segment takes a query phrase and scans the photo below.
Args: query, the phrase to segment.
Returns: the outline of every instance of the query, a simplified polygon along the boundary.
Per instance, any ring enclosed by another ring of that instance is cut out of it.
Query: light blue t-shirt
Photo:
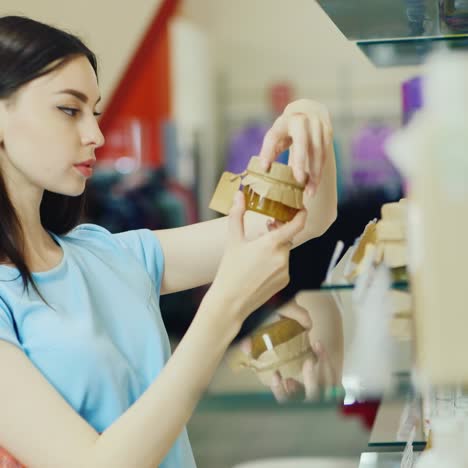
[[[138,399],[159,374],[170,356],[170,345],[160,313],[159,299],[164,263],[163,253],[159,241],[150,230],[144,229],[114,234],[97,225],[83,224],[62,237],[50,233],[63,250],[63,259],[58,266],[46,272],[32,274],[42,295],[53,308],[47,306],[30,286],[29,293],[23,293],[23,284],[16,268],[0,265],[0,338],[20,347],[32,362],[75,410],[99,432],[103,432]],[[195,464],[187,434],[184,430],[161,465],[162,468],[192,468]],[[165,421],[160,420],[158,430],[164,430]]]

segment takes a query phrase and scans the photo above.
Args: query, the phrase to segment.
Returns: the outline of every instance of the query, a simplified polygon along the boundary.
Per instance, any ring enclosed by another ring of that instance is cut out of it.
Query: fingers
[[[303,368],[303,376],[305,392],[305,400],[308,401],[317,400],[320,396],[320,387],[316,370],[315,364],[312,358],[308,358],[304,363]]]
[[[308,358],[304,363],[302,369],[302,374],[304,385],[292,378],[282,379],[281,375],[278,371],[274,373],[271,383],[271,390],[278,402],[284,402],[292,398],[297,398],[305,395],[305,401],[310,401],[323,399],[337,398],[343,395],[343,390],[339,388],[339,383],[335,372],[328,356],[322,344],[318,342],[313,347],[318,359],[315,361],[313,357]]]
[[[280,403],[287,401],[288,397],[287,391],[285,387],[284,388],[284,383],[279,373],[280,372],[275,372],[273,375],[270,386],[272,392],[276,400]]]
[[[268,132],[264,140],[260,154],[260,156],[266,163],[266,169],[275,160],[280,152],[285,149],[285,143],[290,139],[291,146],[290,151],[290,164],[292,168],[294,176],[299,183],[307,183],[305,192],[311,195],[315,194],[320,178],[325,155],[324,151],[325,141],[324,131],[328,124],[323,125],[320,116],[314,116],[310,119],[305,112],[296,112],[288,115],[284,115],[278,118]],[[308,178],[308,167],[310,171],[310,175]],[[326,131],[327,137],[330,132]]]
[[[306,173],[309,141],[308,132],[308,120],[306,115],[298,113],[290,116],[288,127],[288,133],[292,139],[292,145],[290,155],[290,164],[292,168],[294,176],[299,183],[304,184],[307,179],[307,171]]]
[[[245,238],[244,222],[245,204],[245,199],[244,195],[241,191],[237,191],[234,197],[234,202],[229,214],[229,242],[239,242]]]
[[[279,314],[282,317],[289,318],[295,320],[302,325],[305,329],[312,329],[312,321],[308,312],[306,309],[298,305],[296,301],[292,301],[282,308]]]
[[[304,387],[300,382],[292,378],[288,378],[284,380],[284,385],[289,398],[292,399],[303,399],[305,394]]]
[[[268,231],[273,231],[283,225],[284,223],[281,222],[273,219],[268,219],[266,223]]]
[[[252,338],[250,337],[248,337],[239,342],[239,346],[242,352],[248,356],[250,356],[252,352]]]
[[[310,176],[306,188],[306,193],[313,195],[315,194],[320,180],[324,159],[323,136],[323,129],[321,121],[318,119],[313,119],[310,124],[312,154],[309,155]]]
[[[288,129],[286,119],[284,114],[276,119],[269,131],[265,135],[259,156],[264,164],[264,168],[268,169],[282,151],[286,150],[290,145],[292,141],[288,133]]]
[[[307,214],[306,210],[300,210],[291,221],[284,224],[273,230],[267,235],[271,236],[272,240],[279,245],[292,244],[294,237],[304,229],[305,223],[307,218]]]
[[[333,367],[328,354],[326,350],[320,342],[317,342],[313,347],[313,349],[316,354],[318,358],[317,362],[319,379],[322,385],[326,388],[332,387],[338,384],[337,379],[336,373]]]
[[[290,378],[282,379],[281,375],[277,370],[273,375],[270,387],[273,394],[276,400],[280,403],[293,399],[303,398],[305,393],[304,387],[301,383],[294,379]]]
[[[303,367],[303,376],[306,395],[306,400],[310,400],[320,398],[331,399],[335,399],[344,392],[337,390],[340,385],[337,375],[326,350],[320,342],[316,342],[312,347],[317,357],[316,362],[311,358],[306,360]]]
[[[328,150],[333,141],[333,135],[331,117],[325,106],[312,101],[302,99],[289,104],[282,115],[275,121],[272,127],[267,133],[261,149],[260,156],[265,163],[266,170],[280,153],[290,146],[290,162],[295,178],[301,183],[306,183],[305,191],[307,195],[312,196],[316,193],[320,182]]]
[[[290,150],[290,164],[292,168],[294,176],[299,183],[305,183],[307,179],[307,167],[309,132],[308,119],[306,115],[300,112],[287,115],[279,116],[265,136],[259,156],[265,163],[265,169],[268,169],[273,161],[275,161],[279,154],[293,144]]]

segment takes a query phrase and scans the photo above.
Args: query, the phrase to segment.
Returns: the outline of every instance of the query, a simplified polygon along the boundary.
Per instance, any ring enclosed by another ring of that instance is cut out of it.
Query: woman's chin
[[[47,189],[48,191],[62,195],[72,197],[77,197],[83,194],[86,186],[86,182],[76,183],[72,184],[67,184],[67,186],[58,187],[54,189]]]
[[[77,197],[83,194],[85,189],[86,184],[84,183],[79,189],[72,191],[70,191],[72,192],[65,194],[72,197]]]

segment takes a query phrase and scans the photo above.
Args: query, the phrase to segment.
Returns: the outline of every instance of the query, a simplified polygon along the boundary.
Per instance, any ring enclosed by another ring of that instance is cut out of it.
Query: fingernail
[[[299,184],[304,184],[306,180],[306,177],[304,173],[297,170],[294,175]]]
[[[273,229],[274,225],[274,221],[270,220],[267,220],[266,224],[267,226],[268,231],[271,231]]]
[[[318,354],[320,355],[323,349],[322,345],[318,340],[313,346],[314,351]]]
[[[316,191],[316,190],[315,186],[307,186],[305,190],[306,195],[310,197],[313,197],[315,195]]]
[[[310,372],[314,370],[314,363],[313,359],[308,358],[304,363],[304,371],[306,372]]]
[[[263,158],[260,159],[261,163],[263,169],[266,170],[269,168],[269,164],[268,161]]]
[[[271,384],[271,385],[276,387],[281,385],[281,380],[278,374],[274,373],[272,377]]]
[[[286,382],[286,389],[289,394],[292,394],[294,392],[295,388],[294,383],[288,379]]]
[[[252,347],[252,342],[251,338],[246,338],[241,341],[239,345],[240,350],[245,354],[249,356],[251,355]]]

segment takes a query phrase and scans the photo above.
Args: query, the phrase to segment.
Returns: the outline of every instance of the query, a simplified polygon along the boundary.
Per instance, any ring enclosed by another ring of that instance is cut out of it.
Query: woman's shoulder
[[[153,243],[155,238],[148,229],[144,229],[134,230],[117,233],[112,233],[106,228],[96,224],[86,223],[77,226],[66,234],[58,237],[68,245],[74,245],[87,248],[88,249],[94,247],[101,249],[117,251],[122,253],[122,249],[138,252],[145,250]]]
[[[59,237],[68,240],[81,240],[103,239],[103,238],[108,240],[113,237],[113,234],[106,228],[96,224],[85,223],[76,226],[72,230],[65,234]]]
[[[112,233],[105,228],[99,225],[89,223],[85,223],[77,226],[67,233],[58,237],[67,244],[73,244],[90,246],[91,245],[98,245],[105,246],[108,248],[117,247],[118,245]]]
[[[78,225],[71,230],[67,235],[71,237],[95,236],[99,236],[103,235],[112,236],[111,232],[105,228],[99,225],[90,223],[84,223],[79,225]]]
[[[162,269],[163,255],[162,249],[156,237],[151,230],[145,228],[117,233],[112,233],[104,227],[94,224],[86,224],[77,225],[74,229],[64,236],[59,237],[68,244],[72,244],[89,249],[93,247],[101,249],[110,250],[122,254],[123,252],[130,253],[140,261],[147,262],[153,264],[156,259]]]

